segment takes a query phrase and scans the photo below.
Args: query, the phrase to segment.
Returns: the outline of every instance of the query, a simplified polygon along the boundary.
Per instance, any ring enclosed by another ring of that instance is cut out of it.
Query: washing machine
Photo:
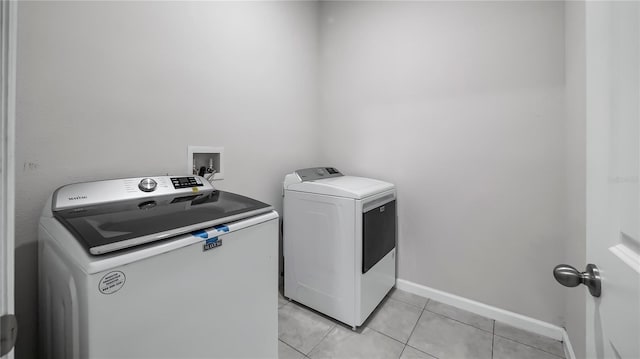
[[[279,215],[269,205],[238,194],[216,190],[204,178],[196,176],[157,176],[69,184],[56,190],[45,205],[39,223],[39,284],[41,351],[42,358],[277,358],[277,304]]]
[[[363,323],[395,284],[397,227],[396,190],[393,184],[373,179],[344,175],[332,166],[301,169],[287,175],[284,180],[283,245],[284,267],[284,296],[347,324],[355,329]]]

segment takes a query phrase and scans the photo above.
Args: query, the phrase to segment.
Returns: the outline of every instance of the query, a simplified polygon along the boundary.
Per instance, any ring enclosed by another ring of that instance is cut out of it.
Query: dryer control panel
[[[331,167],[316,167],[312,168],[301,169],[294,172],[299,176],[302,181],[310,181],[327,178],[343,176],[343,174],[335,168]]]

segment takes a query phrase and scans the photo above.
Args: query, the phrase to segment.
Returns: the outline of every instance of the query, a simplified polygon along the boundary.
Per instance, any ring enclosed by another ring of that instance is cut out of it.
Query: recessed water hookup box
[[[187,165],[187,173],[198,175],[201,171],[202,167],[204,167],[204,177],[207,178],[213,173],[212,180],[220,180],[224,179],[224,164],[223,159],[224,147],[194,146],[188,146]]]

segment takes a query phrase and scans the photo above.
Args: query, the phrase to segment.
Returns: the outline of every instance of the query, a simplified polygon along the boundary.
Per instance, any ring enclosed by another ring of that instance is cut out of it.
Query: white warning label
[[[103,294],[111,294],[116,292],[122,288],[126,280],[126,277],[124,273],[120,271],[112,271],[103,276],[99,283],[99,291]]]

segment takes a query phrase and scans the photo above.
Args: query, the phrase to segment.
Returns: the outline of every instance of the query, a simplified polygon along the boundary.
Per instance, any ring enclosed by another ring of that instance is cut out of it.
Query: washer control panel
[[[316,167],[314,168],[310,168],[302,169],[295,171],[302,181],[310,181],[327,178],[343,176],[343,175],[340,171],[333,167]]]
[[[198,187],[203,186],[203,181],[202,183],[201,177],[171,177],[171,181],[175,189],[189,188],[194,187]]]
[[[139,182],[138,187],[141,191],[146,192],[151,192],[155,190],[157,186],[157,182],[151,178],[144,178]]]
[[[71,184],[57,188],[52,197],[52,211],[68,208],[85,206],[131,199],[141,199],[166,195],[191,194],[209,190],[215,190],[207,180],[198,176],[155,176],[151,177],[138,177]]]

